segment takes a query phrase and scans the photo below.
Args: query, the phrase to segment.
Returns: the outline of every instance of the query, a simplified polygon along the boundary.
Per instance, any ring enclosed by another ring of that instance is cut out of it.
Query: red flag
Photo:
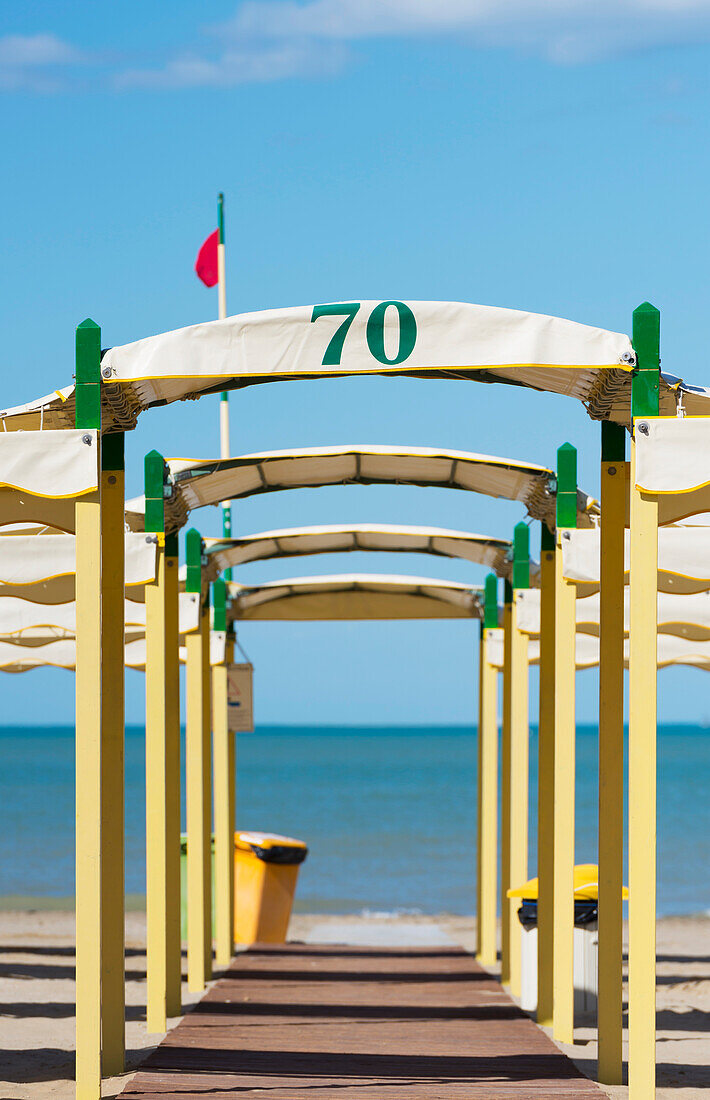
[[[218,256],[219,230],[217,229],[206,239],[199,250],[195,264],[195,270],[197,275],[206,286],[213,287],[218,284]]]

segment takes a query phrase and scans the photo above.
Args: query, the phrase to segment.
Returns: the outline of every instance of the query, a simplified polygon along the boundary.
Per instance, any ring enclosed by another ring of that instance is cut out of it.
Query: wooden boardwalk
[[[295,945],[254,948],[236,958],[228,972],[166,1038],[124,1090],[123,1097],[228,1100],[255,1097],[284,1100],[337,1098],[343,1100],[486,1100],[501,1098],[576,1100],[604,1096],[515,1004],[472,957],[459,948],[404,949]]]

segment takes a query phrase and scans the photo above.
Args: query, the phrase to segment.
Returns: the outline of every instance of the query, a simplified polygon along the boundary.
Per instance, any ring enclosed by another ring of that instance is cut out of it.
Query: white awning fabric
[[[534,518],[554,523],[555,499],[549,488],[554,472],[539,465],[474,453],[441,449],[368,445],[350,445],[338,447],[315,448],[257,453],[221,460],[170,459],[169,465],[175,488],[172,499],[166,500],[166,515],[174,528],[184,523],[187,513],[195,508],[272,491],[346,484],[397,484],[458,489],[522,502]],[[580,492],[578,496],[578,522],[581,527],[590,525],[599,508],[592,498]],[[136,514],[140,507],[133,500],[130,505]]]
[[[0,526],[21,523],[43,524],[65,531],[74,531],[74,506],[76,499],[95,492],[98,487],[98,432],[89,430],[68,430],[19,433],[0,432]]]
[[[360,375],[395,375],[500,382],[573,397],[583,402],[594,419],[609,419],[628,425],[630,413],[630,373],[635,358],[628,336],[559,318],[503,308],[455,302],[383,301],[368,300],[293,307],[249,313],[183,328],[110,349],[102,358],[102,419],[104,431],[133,429],[141,411],[152,406],[264,382]],[[5,430],[70,427],[74,417],[74,390],[69,387],[22,406],[0,411]],[[689,415],[708,415],[710,393],[701,387],[689,386],[673,375],[664,375],[659,399],[663,415],[674,415],[680,399]]]
[[[211,581],[227,569],[256,561],[274,558],[340,552],[365,551],[419,552],[460,559],[483,565],[502,576],[509,574],[511,567],[506,555],[511,545],[508,540],[441,528],[420,526],[414,527],[379,524],[354,524],[347,525],[315,526],[268,531],[226,539],[208,538],[204,539],[208,558],[207,573]]]
[[[710,527],[687,524],[658,528],[658,591],[688,594],[710,589]],[[598,529],[566,531],[562,543],[564,577],[576,584],[579,595],[588,595],[599,589],[600,533]],[[625,580],[628,584],[629,552],[629,534],[627,530],[625,537]]]
[[[710,510],[710,416],[676,418],[668,417],[646,418],[636,423],[636,488],[658,500],[659,523],[666,524]]]
[[[0,599],[0,640],[19,645],[40,646],[54,640],[74,638],[76,630],[76,605],[75,601],[59,604],[42,604],[15,597]],[[179,593],[179,632],[183,634],[196,630],[199,624],[199,596],[191,593]],[[146,608],[144,603],[126,600],[125,605],[126,642],[145,636],[146,622]]]
[[[66,534],[20,535],[0,539],[0,597],[16,597],[42,604],[68,603],[75,598],[75,536]],[[156,579],[157,543],[144,534],[125,533],[125,579],[127,599],[144,600],[144,585]]]
[[[675,635],[691,640],[710,640],[710,591],[704,591],[689,595],[682,595],[666,592],[658,592],[658,632]],[[539,637],[540,627],[540,591],[534,589],[516,590],[516,620],[520,630],[532,637]],[[599,636],[600,593],[576,599],[576,614],[577,632]],[[629,591],[626,587],[624,594],[624,629],[628,634],[629,612]]]
[[[429,578],[370,574],[343,574],[337,575],[293,578],[256,586],[244,586],[232,583],[228,587],[231,603],[228,614],[231,620],[296,621],[480,618],[482,613],[481,590],[465,584],[441,581]]]
[[[696,641],[673,635],[659,633],[657,641],[658,668],[674,666],[693,666],[710,672],[710,641]],[[575,640],[576,646],[576,669],[581,670],[597,666],[599,662],[599,638],[589,634],[577,633]],[[493,635],[488,646],[488,659],[490,664],[499,669],[503,668],[503,630],[488,632]],[[529,664],[539,664],[539,639],[531,639],[528,643],[528,656]],[[629,641],[624,639],[624,666],[628,666]]]

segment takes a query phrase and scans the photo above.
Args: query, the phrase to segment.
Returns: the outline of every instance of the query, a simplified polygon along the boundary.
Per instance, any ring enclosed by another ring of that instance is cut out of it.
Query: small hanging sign
[[[253,715],[253,665],[249,663],[233,663],[228,666],[228,727],[230,731],[239,732],[254,732]]]

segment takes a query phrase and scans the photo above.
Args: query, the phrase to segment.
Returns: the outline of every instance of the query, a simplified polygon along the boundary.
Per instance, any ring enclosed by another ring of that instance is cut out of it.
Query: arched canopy
[[[522,502],[531,516],[554,525],[555,499],[552,490],[553,471],[540,465],[468,452],[432,448],[351,445],[347,446],[262,452],[221,460],[171,459],[169,465],[175,491],[166,500],[166,523],[172,531],[185,524],[189,512],[196,508],[273,491],[347,484],[396,484],[457,489]],[[591,497],[578,492],[578,525],[589,526],[598,507]],[[127,512],[141,513],[141,501],[128,501]]]
[[[227,569],[260,560],[336,552],[369,551],[416,552],[461,559],[483,565],[500,575],[508,575],[511,565],[506,556],[512,544],[507,540],[434,527],[413,527],[379,524],[354,524],[350,525],[316,526],[268,531],[231,538],[205,538],[205,543],[208,560],[207,579],[211,581]]]
[[[430,578],[368,574],[345,574],[323,576],[292,578],[256,586],[229,585],[230,605],[228,613],[229,620],[292,621],[313,621],[480,618],[482,614],[481,590],[464,584],[440,581]]]
[[[265,310],[191,326],[109,349],[102,359],[102,423],[105,431],[132,430],[142,410],[184,399],[265,382],[376,374],[500,382],[574,397],[584,403],[593,419],[610,419],[628,425],[630,414],[630,373],[635,359],[628,336],[559,318],[503,308],[456,302],[384,301],[362,300]],[[6,430],[74,426],[74,389],[69,386],[26,405],[0,411]],[[679,396],[690,415],[707,413],[710,402],[709,392],[665,375],[660,388],[661,414],[674,415]]]

